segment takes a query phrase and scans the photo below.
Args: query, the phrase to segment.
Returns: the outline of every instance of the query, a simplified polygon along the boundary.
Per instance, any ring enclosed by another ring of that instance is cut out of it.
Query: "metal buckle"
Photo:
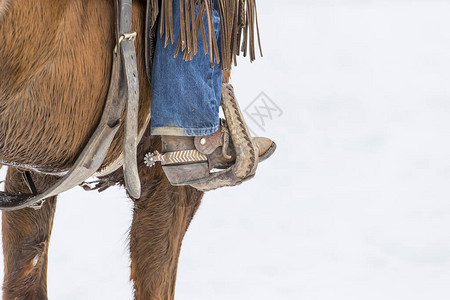
[[[129,33],[125,33],[119,36],[118,44],[117,44],[114,49],[114,53],[117,53],[117,49],[121,42],[126,39],[130,41],[134,41],[137,35],[137,33],[136,32],[133,32]]]

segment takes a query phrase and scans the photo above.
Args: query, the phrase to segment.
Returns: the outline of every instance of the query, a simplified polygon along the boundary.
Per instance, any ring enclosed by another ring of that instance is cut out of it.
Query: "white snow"
[[[426,0],[357,1],[333,0],[273,1],[259,0],[259,12],[265,57],[251,65],[243,59],[234,73],[233,82],[242,107],[246,107],[262,91],[282,109],[283,114],[267,123],[264,132],[250,124],[254,132],[274,138],[278,144],[276,156],[260,165],[257,177],[242,186],[208,193],[184,240],[179,264],[176,298],[189,300],[254,299],[351,300],[450,299],[450,117],[450,1]],[[49,277],[49,299],[132,299],[127,248],[127,233],[130,223],[132,206],[121,189],[116,188],[99,195],[75,189],[60,196],[50,248]]]

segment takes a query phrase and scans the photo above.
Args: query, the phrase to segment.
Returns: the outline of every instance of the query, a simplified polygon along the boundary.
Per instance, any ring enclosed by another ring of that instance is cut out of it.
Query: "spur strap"
[[[132,0],[114,0],[116,19],[116,48],[113,54],[113,63],[108,94],[103,113],[99,125],[69,172],[54,185],[39,195],[23,194],[14,194],[0,191],[0,210],[15,210],[30,207],[39,209],[46,198],[55,196],[78,185],[93,175],[99,169],[122,122],[121,120],[127,101],[127,121],[125,125],[125,145],[124,149],[126,182],[132,197],[139,198],[140,188],[137,171],[135,147],[131,149],[137,142],[137,113],[138,91],[136,60],[136,54],[134,48],[134,36],[131,32]]]
[[[162,165],[169,164],[180,164],[191,163],[204,162],[208,161],[208,156],[195,149],[190,150],[183,150],[171,152],[166,152],[168,153],[160,154],[157,150],[153,153],[149,153],[145,155],[144,161],[147,166],[150,167],[154,166],[156,162],[161,162]]]

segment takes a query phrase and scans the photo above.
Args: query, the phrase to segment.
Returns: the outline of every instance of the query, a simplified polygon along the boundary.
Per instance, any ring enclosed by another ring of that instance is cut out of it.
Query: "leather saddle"
[[[100,122],[92,136],[72,167],[57,183],[38,195],[36,188],[30,188],[33,194],[14,194],[0,191],[0,210],[16,210],[28,207],[39,209],[46,198],[54,196],[75,187],[94,175],[101,166],[106,156],[110,146],[121,124],[124,123],[125,134],[123,154],[124,158],[123,169],[125,185],[130,196],[136,199],[140,198],[140,183],[137,166],[138,124],[139,84],[137,76],[136,52],[134,42],[136,33],[132,32],[132,0],[114,0],[115,14],[115,30],[116,46],[114,51],[111,78],[105,106]],[[145,35],[146,65],[148,75],[151,79],[151,64],[155,46],[156,30],[155,1],[147,0],[147,15]],[[24,178],[29,187],[34,187],[29,171],[24,171]],[[125,121],[121,118],[126,107]]]
[[[24,179],[33,194],[14,194],[0,191],[0,210],[15,210],[28,207],[39,209],[46,198],[54,196],[81,184],[94,175],[100,168],[106,156],[112,142],[121,124],[124,123],[123,170],[125,186],[130,196],[137,200],[140,196],[141,188],[137,165],[138,126],[139,84],[137,73],[136,52],[134,42],[136,35],[132,30],[132,0],[114,0],[115,12],[115,32],[116,46],[114,50],[111,78],[105,106],[100,122],[94,133],[68,173],[53,186],[41,193],[37,193],[29,171],[24,171]],[[222,172],[215,174],[210,178],[190,184],[200,190],[208,190],[223,186],[235,185],[252,177],[256,169],[257,161],[252,144],[250,142],[248,149],[244,149],[247,154],[237,158],[235,165]],[[145,43],[145,60],[147,75],[151,85],[152,71],[152,62],[156,44],[157,24],[160,12],[161,0],[146,0]],[[253,28],[256,7],[253,0],[241,0],[239,4],[239,9],[235,19],[232,14],[223,20],[240,39],[241,31],[245,29],[242,49],[247,49],[247,41],[252,46],[251,37],[247,33],[247,27]],[[227,99],[228,103],[222,104],[228,123],[235,125],[230,127],[232,137],[236,145],[243,144],[239,141],[251,139],[232,91],[232,87],[228,87],[225,92],[231,95],[222,98],[222,102]],[[238,48],[223,55],[223,66],[228,74],[231,67],[232,57],[239,54]],[[237,46],[229,36],[224,35],[222,43],[231,43],[226,49]],[[217,45],[209,44],[210,52],[214,47],[214,55],[210,55],[213,63],[215,54],[218,58]],[[202,4],[202,11],[207,7],[209,2],[205,0]],[[254,51],[250,51],[250,59],[254,60]],[[245,129],[243,134],[237,131],[239,127]],[[121,118],[126,107],[125,119]],[[233,7],[234,2],[227,3]],[[164,13],[171,13],[170,9]],[[210,184],[213,180],[217,184]],[[251,12],[246,14],[246,9]]]

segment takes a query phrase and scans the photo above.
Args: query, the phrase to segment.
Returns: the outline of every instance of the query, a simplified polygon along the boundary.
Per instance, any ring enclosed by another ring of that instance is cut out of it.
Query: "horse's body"
[[[114,42],[114,21],[113,2],[106,0],[0,0],[0,164],[9,165],[6,187],[9,192],[29,193],[29,189],[22,178],[19,169],[33,170],[32,176],[40,192],[59,179],[55,175],[63,173],[70,168],[94,131],[100,119],[108,90]],[[147,169],[140,160],[139,173],[142,183],[142,197],[135,202],[134,215],[130,233],[131,273],[137,299],[173,299],[177,264],[182,238],[200,202],[202,193],[190,188],[172,187],[167,181],[160,168]],[[3,286],[3,299],[46,299],[46,276],[48,247],[56,201],[55,197],[47,200],[40,210],[27,209],[11,212],[2,212],[3,250],[5,260],[5,278]],[[143,2],[134,1],[133,14],[133,28],[139,34],[136,41],[140,84],[139,132],[143,133],[147,126],[150,103],[150,89],[145,72],[142,33],[144,28],[145,8]],[[104,167],[110,166],[120,159],[123,141],[123,132],[119,131],[104,162]],[[158,141],[145,134],[139,149],[149,150],[158,147]]]

